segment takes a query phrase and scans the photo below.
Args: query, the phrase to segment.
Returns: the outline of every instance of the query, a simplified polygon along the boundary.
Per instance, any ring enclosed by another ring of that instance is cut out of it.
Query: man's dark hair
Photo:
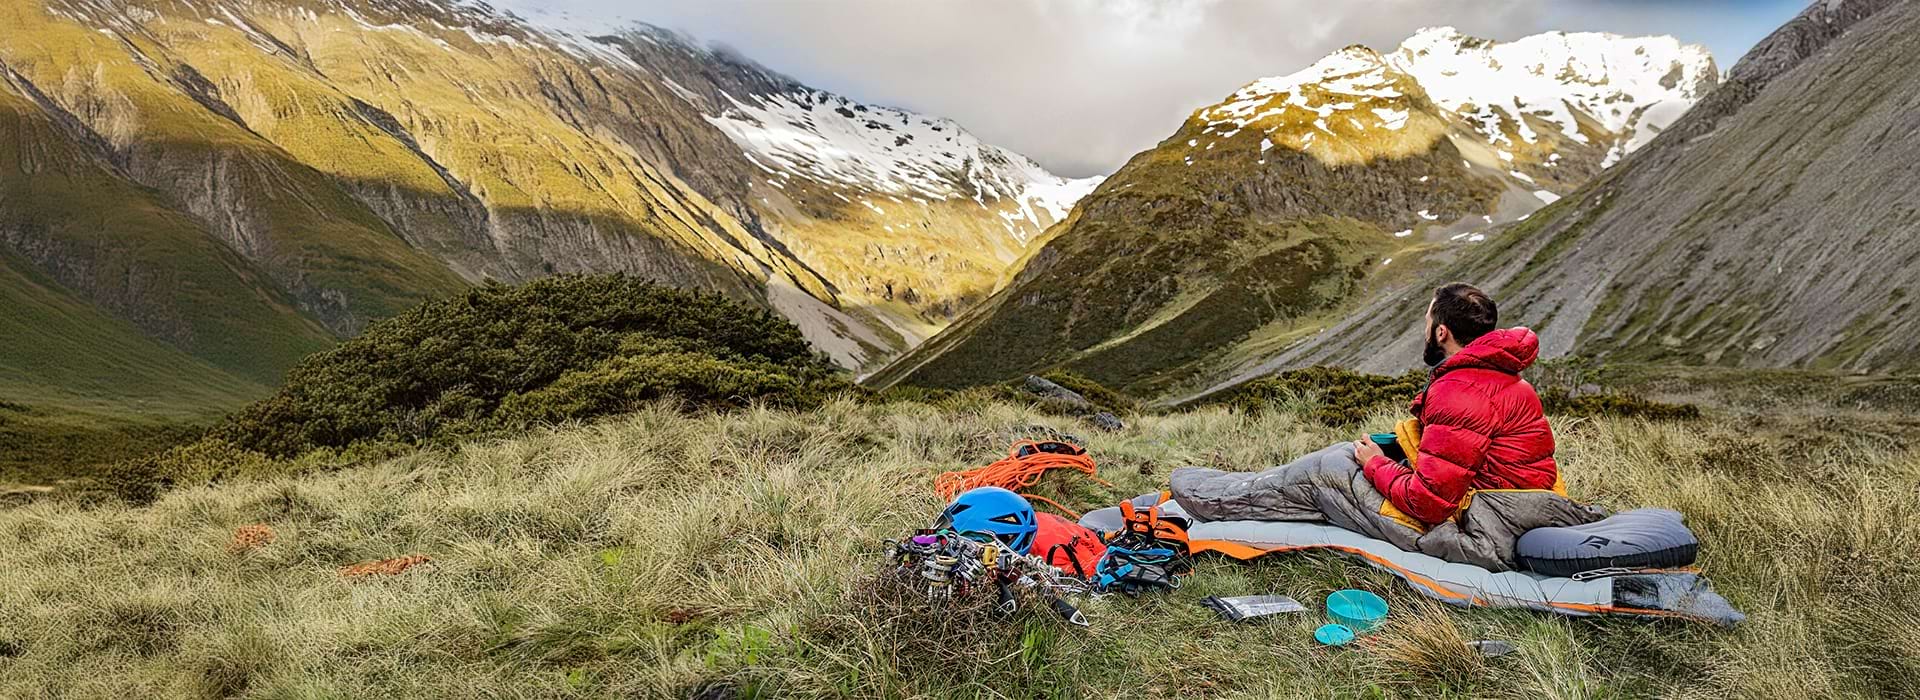
[[[1498,314],[1494,300],[1477,287],[1462,283],[1454,283],[1436,289],[1433,305],[1433,316],[1435,324],[1446,326],[1459,344],[1465,345],[1497,328]]]

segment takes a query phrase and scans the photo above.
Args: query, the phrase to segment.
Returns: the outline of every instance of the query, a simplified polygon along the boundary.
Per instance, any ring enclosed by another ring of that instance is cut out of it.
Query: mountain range
[[[1382,371],[1403,369],[1419,351],[1418,310],[1431,286],[1449,279],[1475,280],[1497,292],[1503,315],[1537,329],[1545,356],[1583,355],[1635,362],[1890,373],[1920,371],[1920,332],[1913,306],[1920,287],[1920,235],[1915,235],[1920,186],[1912,165],[1920,147],[1920,76],[1905,68],[1920,47],[1920,6],[1892,0],[1815,2],[1736,62],[1723,83],[1648,144],[1554,206],[1489,238],[1488,245],[1409,283],[1383,290],[1346,317],[1332,320],[1299,342],[1232,368],[1205,388],[1217,388],[1280,368],[1322,363]]]
[[[1372,294],[1481,246],[1497,226],[1521,219],[1573,191],[1658,134],[1717,84],[1719,73],[1705,50],[1666,38],[1550,33],[1501,44],[1441,28],[1422,31],[1388,53],[1353,45],[1293,74],[1254,81],[1218,104],[1198,109],[1159,146],[1136,156],[1078,205],[1006,287],[941,334],[875,375],[874,382],[958,387],[1050,367],[1063,367],[1147,396],[1199,383],[1309,336]]]
[[[644,24],[591,38],[537,26],[482,4],[420,0],[134,0],[0,0],[0,275],[1,387],[38,400],[160,400],[259,394],[296,360],[418,302],[489,281],[513,282],[565,272],[618,271],[761,303],[794,320],[818,348],[849,368],[876,363],[940,329],[951,317],[991,292],[1008,266],[1094,182],[1057,178],[1023,156],[982,142],[951,121],[865,104],[812,88],[732,54]]]
[[[590,35],[459,0],[0,0],[0,392],[51,405],[222,410],[265,393],[291,364],[415,303],[477,285],[576,272],[621,272],[756,303],[795,322],[815,348],[874,385],[964,386],[1063,368],[1142,396],[1189,397],[1283,368],[1326,363],[1391,373],[1414,365],[1422,295],[1443,280],[1474,280],[1502,299],[1506,320],[1538,329],[1546,356],[1585,354],[1649,362],[1897,371],[1915,368],[1911,306],[1920,254],[1912,229],[1913,84],[1901,66],[1915,9],[1889,0],[1816,3],[1722,74],[1705,50],[1667,38],[1554,32],[1501,42],[1430,28],[1385,51],[1353,45],[1293,73],[1256,80],[1188,118],[1107,178],[1066,179],[947,120],[816,90],[731,51],[641,23]]]

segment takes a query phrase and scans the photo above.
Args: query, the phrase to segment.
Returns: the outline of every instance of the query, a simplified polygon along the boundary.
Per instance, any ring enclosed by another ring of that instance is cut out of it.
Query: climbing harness
[[[1109,535],[1105,554],[1096,566],[1093,586],[1096,591],[1136,596],[1143,592],[1179,589],[1182,577],[1192,573],[1185,519],[1163,515],[1157,506],[1137,507],[1130,501],[1123,501],[1120,506],[1124,526]]]

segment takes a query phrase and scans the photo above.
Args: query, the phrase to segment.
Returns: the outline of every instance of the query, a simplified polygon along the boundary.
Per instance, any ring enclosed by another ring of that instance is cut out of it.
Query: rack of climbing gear
[[[988,538],[984,542],[951,530],[921,530],[906,538],[890,542],[891,558],[899,573],[917,577],[925,582],[928,597],[935,600],[969,596],[977,587],[992,586],[998,598],[996,612],[1004,616],[1011,615],[1019,609],[1018,594],[1027,593],[1037,597],[1063,619],[1076,626],[1089,626],[1083,613],[1061,596],[1087,592],[1086,582],[1064,574],[1040,557],[1014,551]]]
[[[1107,537],[1105,554],[1096,566],[1092,584],[1096,591],[1104,593],[1122,593],[1134,597],[1144,592],[1179,589],[1183,578],[1193,572],[1188,544],[1187,521],[1183,518],[1164,515],[1158,506],[1139,507],[1128,500],[1119,504],[1124,525]]]
[[[1024,492],[1026,488],[1032,486],[1049,470],[1069,469],[1081,472],[1097,483],[1111,488],[1111,483],[1097,477],[1097,464],[1083,447],[1060,440],[1022,440],[1012,446],[1007,457],[986,466],[975,469],[942,473],[935,479],[935,494],[944,501],[952,501],[959,493],[983,486],[995,486],[1019,493],[1028,500],[1044,503],[1077,520],[1080,514],[1052,500]]]

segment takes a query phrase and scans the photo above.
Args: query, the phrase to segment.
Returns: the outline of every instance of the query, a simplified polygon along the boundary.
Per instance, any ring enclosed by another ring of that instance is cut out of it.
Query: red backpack
[[[1084,579],[1091,577],[1106,548],[1096,533],[1066,518],[1049,513],[1037,513],[1037,530],[1030,553],[1035,556],[1043,557],[1048,563],[1069,575]]]

